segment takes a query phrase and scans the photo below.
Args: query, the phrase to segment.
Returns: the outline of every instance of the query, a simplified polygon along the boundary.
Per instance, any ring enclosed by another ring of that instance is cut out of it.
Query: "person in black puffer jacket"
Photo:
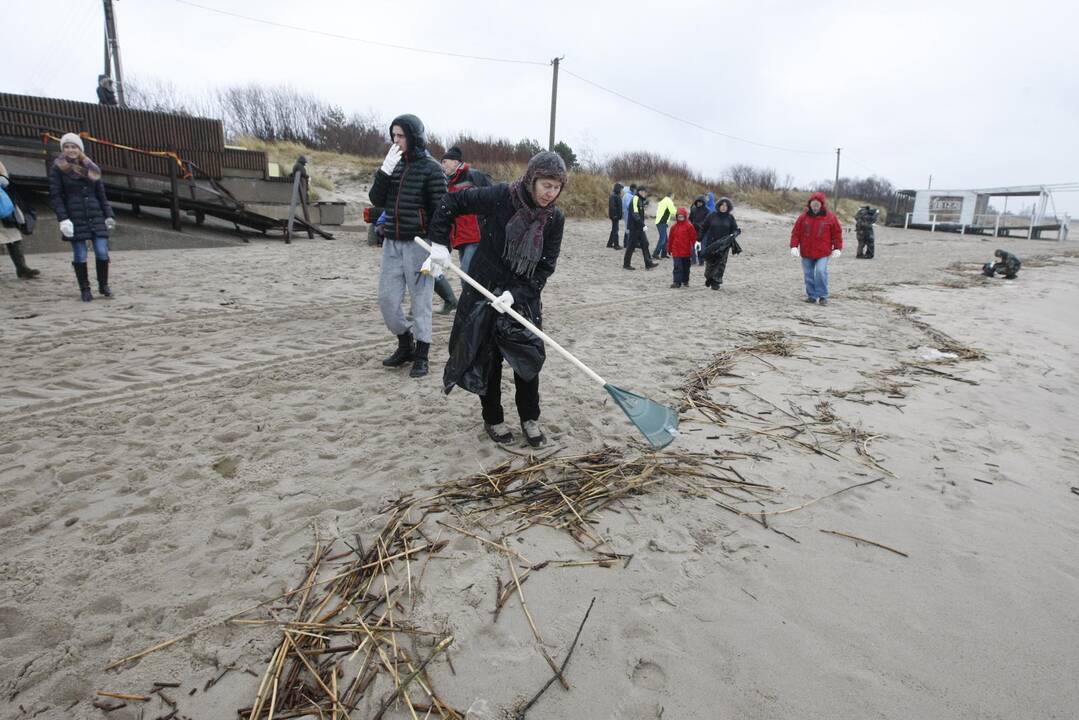
[[[619,222],[622,218],[622,195],[623,185],[620,183],[615,183],[611,194],[609,198],[609,205],[608,216],[612,223],[612,227],[606,248],[620,249],[619,240]]]
[[[503,184],[446,194],[431,224],[431,242],[446,242],[456,217],[471,214],[486,216],[486,226],[470,268],[470,277],[499,298],[499,303],[490,303],[469,284],[463,288],[449,342],[450,359],[443,374],[443,389],[448,394],[457,385],[480,396],[485,428],[489,436],[499,444],[513,441],[512,433],[505,423],[501,401],[502,362],[504,358],[513,369],[518,413],[526,440],[534,447],[546,442],[539,425],[539,373],[546,355],[542,341],[503,312],[506,304],[540,328],[542,324],[541,293],[555,269],[561,247],[565,218],[555,204],[568,179],[564,162],[555,152],[543,151],[531,159],[523,176],[511,185]]]
[[[708,255],[705,262],[706,287],[710,287],[714,290],[719,290],[722,284],[728,257],[735,241],[730,236],[738,230],[738,225],[732,213],[733,205],[729,198],[723,197],[718,201],[716,211],[708,215],[702,226],[701,237],[701,252]],[[711,248],[718,243],[717,247]]]
[[[696,230],[699,238],[702,231],[704,222],[710,212],[707,207],[706,202],[706,196],[702,194],[697,197],[689,211],[689,220],[693,225]],[[692,264],[696,265],[699,261],[695,245],[692,254]]]
[[[73,251],[73,266],[83,301],[91,301],[92,297],[87,268],[87,242],[92,241],[96,260],[96,271],[100,296],[113,297],[108,281],[109,269],[108,241],[110,232],[115,226],[115,216],[106,196],[100,168],[85,155],[82,138],[73,133],[67,133],[61,137],[61,155],[56,158],[50,169],[50,201],[59,221],[61,234],[66,241],[71,242]]]
[[[384,208],[386,215],[379,286],[379,304],[385,324],[398,337],[398,349],[382,362],[386,367],[398,367],[411,361],[410,377],[422,377],[428,373],[428,355],[432,332],[432,297],[435,280],[429,273],[421,272],[429,254],[413,241],[414,236],[426,237],[429,223],[447,190],[447,181],[440,164],[427,152],[424,126],[417,116],[406,114],[393,119],[390,131],[392,144],[381,168],[376,172],[369,194],[372,205]],[[412,325],[408,322],[401,306],[407,288],[411,298]],[[449,253],[449,239],[444,238],[439,241]]]

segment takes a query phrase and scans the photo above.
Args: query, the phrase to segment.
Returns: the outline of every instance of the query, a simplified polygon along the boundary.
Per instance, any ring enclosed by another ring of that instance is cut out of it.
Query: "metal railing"
[[[1066,214],[1061,217],[1047,216],[1036,226],[1034,216],[1020,216],[995,213],[975,214],[970,223],[962,222],[960,217],[952,213],[920,213],[908,212],[905,216],[903,228],[908,230],[912,223],[916,225],[930,225],[930,232],[935,232],[938,225],[947,226],[949,230],[958,227],[960,235],[965,235],[968,230],[980,232],[991,229],[994,236],[999,236],[1002,229],[1006,232],[1012,229],[1024,230],[1029,238],[1034,238],[1039,230],[1055,230],[1058,234],[1058,239],[1062,241],[1067,238],[1071,217]]]

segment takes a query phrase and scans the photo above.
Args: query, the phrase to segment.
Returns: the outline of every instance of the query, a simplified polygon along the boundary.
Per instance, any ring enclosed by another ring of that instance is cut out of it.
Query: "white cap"
[[[79,147],[80,150],[85,151],[82,138],[77,134],[69,132],[63,135],[60,142],[61,150],[65,144],[73,144]]]

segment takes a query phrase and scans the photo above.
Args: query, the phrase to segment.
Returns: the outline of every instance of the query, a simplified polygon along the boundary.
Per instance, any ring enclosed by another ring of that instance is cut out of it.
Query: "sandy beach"
[[[877,259],[856,260],[853,231],[831,269],[831,305],[804,305],[800,264],[786,253],[791,218],[736,207],[745,253],[730,260],[723,290],[708,291],[696,266],[688,290],[672,290],[669,259],[653,272],[621,270],[621,255],[605,248],[608,222],[569,220],[558,269],[544,294],[545,329],[612,383],[677,407],[686,384],[719,359],[728,364],[700,390],[726,412],[720,421],[685,408],[679,437],[662,455],[714,463],[766,490],[733,499],[691,475],[654,484],[585,518],[587,527],[619,561],[604,566],[567,532],[542,525],[509,534],[515,523],[498,515],[431,514],[422,531],[447,543],[422,564],[394,564],[385,586],[400,586],[400,621],[434,633],[407,638],[413,658],[429,655],[436,639],[453,634],[453,643],[426,666],[426,677],[449,706],[473,719],[508,718],[553,675],[539,647],[561,663],[592,599],[596,598],[565,673],[569,691],[555,682],[527,713],[532,718],[1006,719],[1079,717],[1079,562],[1079,369],[1079,253],[1073,243],[968,237],[877,227]],[[0,717],[154,719],[172,711],[153,683],[170,682],[177,718],[230,719],[254,703],[282,629],[223,620],[302,585],[316,543],[338,553],[371,541],[394,502],[437,494],[440,484],[528,459],[523,441],[505,451],[486,439],[475,396],[439,389],[452,316],[435,316],[431,376],[417,381],[380,365],[395,345],[376,306],[379,254],[360,233],[339,233],[336,239],[113,253],[113,300],[80,303],[66,253],[32,254],[41,279],[17,282],[7,260],[0,278],[0,361]],[[551,352],[540,385],[549,458],[611,449],[626,461],[650,455],[608,395]],[[546,560],[521,588],[543,646],[514,595],[494,617],[497,593],[511,578],[506,553],[446,524],[511,547],[517,572]],[[977,268],[1003,246],[1025,260],[1017,282],[982,279]],[[350,717],[373,717],[394,686],[382,672]],[[146,696],[108,714],[92,705],[99,691]],[[179,636],[182,640],[106,672],[108,664]],[[244,617],[287,620],[286,604],[268,605]],[[385,718],[413,717],[401,702]],[[416,682],[409,691],[418,704],[429,700]]]

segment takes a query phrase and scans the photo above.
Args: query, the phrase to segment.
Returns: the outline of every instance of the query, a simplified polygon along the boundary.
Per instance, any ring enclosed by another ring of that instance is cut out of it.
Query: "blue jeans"
[[[659,256],[667,254],[668,226],[666,223],[657,224],[658,238],[654,254],[654,256]]]
[[[479,242],[474,243],[470,243],[459,247],[458,250],[460,257],[460,268],[466,273],[468,274],[472,259],[479,247]]]
[[[817,259],[801,257],[801,261],[803,270],[807,297],[814,300],[828,298],[828,264],[829,256]]]
[[[673,282],[688,285],[690,274],[690,265],[691,261],[690,257],[673,257]]]
[[[109,260],[108,247],[108,236],[94,236],[93,243],[95,256],[98,260],[105,261]],[[76,240],[71,242],[74,256],[73,259],[76,264],[86,263],[88,254],[86,241],[80,241]]]

